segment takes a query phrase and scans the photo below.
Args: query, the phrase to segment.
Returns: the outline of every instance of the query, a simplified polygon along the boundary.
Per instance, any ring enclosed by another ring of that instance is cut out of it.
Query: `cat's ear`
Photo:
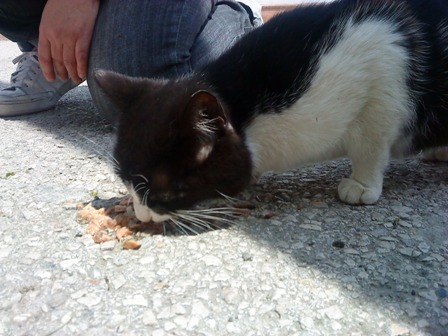
[[[186,108],[187,115],[192,118],[196,129],[202,130],[206,133],[221,131],[223,127],[227,124],[227,118],[223,108],[217,97],[209,91],[201,90],[196,92],[191,96]]]
[[[200,164],[207,160],[213,149],[217,140],[226,133],[226,129],[231,128],[228,123],[224,110],[217,97],[208,91],[201,90],[193,94],[190,99],[186,109],[190,122],[193,122],[193,128],[199,133],[196,135],[200,142],[200,146],[196,155],[196,162]]]
[[[141,87],[142,87],[141,83],[142,79],[131,77],[111,71],[103,70],[95,70],[93,76],[95,81],[112,102],[122,109],[124,109],[130,104],[139,96],[142,94]]]

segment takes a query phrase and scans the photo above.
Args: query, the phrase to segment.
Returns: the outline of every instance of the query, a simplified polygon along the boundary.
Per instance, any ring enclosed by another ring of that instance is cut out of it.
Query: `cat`
[[[342,179],[338,187],[338,195],[341,201],[351,204],[375,204],[382,193],[383,173],[391,158],[417,154],[423,150],[448,145],[448,2],[444,0],[341,0],[336,2],[305,5],[281,14],[244,36],[216,60],[188,75],[173,79],[132,78],[108,71],[98,70],[93,77],[121,112],[114,155],[118,163],[117,172],[133,195],[136,214],[140,220],[158,222],[172,218],[180,209],[187,209],[199,201],[221,195],[235,195],[267,171],[278,171],[346,156],[352,161],[351,177]]]

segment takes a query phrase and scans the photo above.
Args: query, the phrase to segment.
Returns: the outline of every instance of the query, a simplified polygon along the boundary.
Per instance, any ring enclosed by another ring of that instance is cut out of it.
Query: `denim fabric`
[[[117,113],[92,79],[94,69],[106,69],[133,76],[164,77],[173,77],[190,72],[216,58],[238,38],[259,24],[249,8],[233,0],[173,0],[165,1],[143,0],[102,0],[91,45],[89,63],[88,85],[95,105],[99,112],[113,122],[117,120]],[[17,42],[24,52],[33,46],[27,42],[38,38],[38,27],[45,0],[0,0],[0,33]]]
[[[36,40],[38,38],[39,26],[42,12],[47,0],[0,0],[0,33],[12,41],[17,42],[22,51],[29,51],[35,47],[26,41]]]
[[[122,0],[102,0],[100,11],[96,26],[90,54],[88,84],[95,105],[101,114],[113,122],[117,121],[118,113],[91,78],[93,71],[97,69],[106,69],[133,76],[162,77],[168,78],[188,73],[214,59],[230,46],[237,38],[253,28],[249,15],[242,5],[232,0],[218,1],[200,0],[152,1],[127,1],[125,5]],[[128,21],[132,17],[132,24]]]

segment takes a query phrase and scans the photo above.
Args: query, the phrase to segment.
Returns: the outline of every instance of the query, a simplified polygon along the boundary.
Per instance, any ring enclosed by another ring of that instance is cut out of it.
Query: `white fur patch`
[[[383,168],[387,165],[392,146],[397,151],[408,151],[409,141],[399,142],[400,131],[411,119],[414,112],[406,83],[408,73],[407,64],[408,60],[405,50],[399,46],[402,36],[396,32],[392,23],[371,20],[355,24],[349,19],[342,28],[343,32],[338,42],[318,59],[317,70],[311,81],[310,87],[296,103],[279,113],[266,114],[257,116],[247,129],[247,145],[252,154],[254,165],[254,175],[260,175],[264,172],[272,170],[282,170],[347,155],[352,159],[353,171],[351,178],[360,185],[373,188],[378,197],[381,192]],[[357,202],[362,202],[359,194]]]
[[[272,170],[281,170],[312,162],[330,159],[347,154],[348,145],[365,147],[366,143],[349,143],[351,139],[360,136],[359,132],[362,126],[373,133],[389,133],[390,138],[387,142],[391,145],[398,135],[397,121],[403,122],[409,118],[407,90],[405,85],[406,59],[402,49],[390,45],[400,37],[391,31],[393,28],[383,22],[368,22],[356,26],[348,24],[341,39],[334,48],[320,58],[318,71],[312,80],[310,89],[294,105],[280,113],[260,115],[247,128],[247,143],[253,155],[256,173]],[[373,110],[379,115],[367,115]]]
[[[209,156],[213,149],[213,146],[211,145],[205,145],[201,147],[196,156],[196,161],[200,164],[204,162]]]
[[[132,186],[129,189],[130,193],[133,198],[133,203],[135,214],[138,219],[143,222],[155,222],[157,223],[165,221],[170,219],[172,217],[169,215],[161,215],[155,212],[151,209],[142,203],[141,199],[135,191]]]

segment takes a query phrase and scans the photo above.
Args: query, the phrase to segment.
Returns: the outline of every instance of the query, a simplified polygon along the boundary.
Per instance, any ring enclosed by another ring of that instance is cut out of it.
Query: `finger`
[[[79,83],[81,80],[78,75],[77,70],[77,65],[75,55],[75,47],[71,44],[66,44],[68,45],[64,45],[63,54],[63,59],[64,65],[68,72],[69,77],[74,81],[74,82]]]
[[[38,44],[38,58],[40,65],[42,71],[46,79],[51,82],[55,80],[56,78],[56,74],[55,76],[53,61],[51,55],[51,47],[49,41],[45,39],[41,38],[40,37]]]
[[[84,80],[87,76],[88,66],[88,59],[90,43],[90,38],[88,39],[80,39],[76,45],[75,51],[77,66],[77,72],[79,77]]]
[[[51,44],[51,55],[53,63],[54,68],[56,72],[60,79],[65,80],[69,79],[68,78],[68,73],[63,61],[63,45],[61,44],[60,44],[55,43]]]

